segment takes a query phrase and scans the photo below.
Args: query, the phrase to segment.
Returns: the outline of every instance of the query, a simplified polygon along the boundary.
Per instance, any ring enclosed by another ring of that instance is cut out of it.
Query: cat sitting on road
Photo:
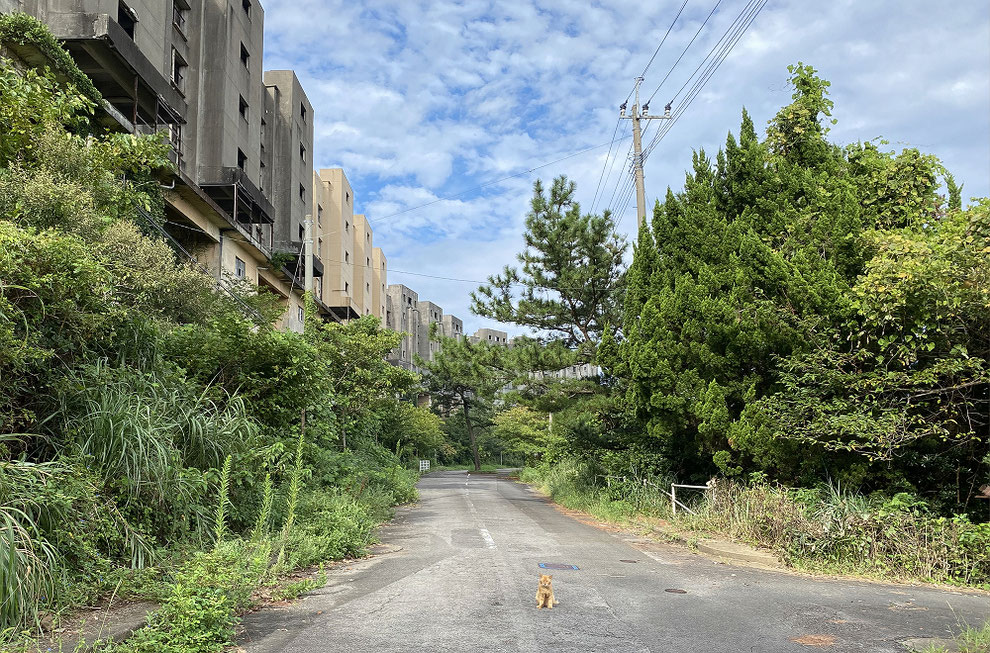
[[[558,603],[555,599],[552,584],[552,575],[541,574],[540,577],[536,598],[538,610],[546,607],[551,610],[554,605]]]

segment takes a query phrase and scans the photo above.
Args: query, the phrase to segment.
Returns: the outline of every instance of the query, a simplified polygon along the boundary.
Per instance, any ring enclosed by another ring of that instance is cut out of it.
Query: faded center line
[[[479,531],[488,548],[493,550],[497,548],[497,546],[489,531],[485,528],[473,502],[470,496],[470,491],[467,480],[465,483],[465,497],[468,504],[469,510],[478,525]]]

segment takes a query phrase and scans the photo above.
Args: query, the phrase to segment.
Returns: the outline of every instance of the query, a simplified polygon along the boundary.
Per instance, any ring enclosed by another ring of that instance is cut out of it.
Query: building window
[[[298,321],[300,322],[304,322],[305,318],[304,309],[301,307],[297,307],[297,311]]]
[[[244,171],[246,167],[247,158],[245,154],[244,154],[242,150],[238,149],[237,154],[237,166],[240,170]]]
[[[242,0],[242,7],[246,15],[250,18],[251,16],[252,3],[251,0]]]
[[[322,218],[323,210],[322,206],[318,205],[317,210],[318,225],[322,226]]]
[[[307,109],[305,105],[306,104],[300,103],[300,116],[303,122],[305,122],[307,118]]]
[[[300,241],[304,240],[305,236],[305,230],[303,225],[300,225],[298,229],[299,231],[299,239]]]
[[[345,233],[349,233],[349,222],[345,221]]]
[[[173,0],[173,17],[172,15],[173,24],[181,34],[186,35],[186,27],[187,15],[190,8],[186,0]]]
[[[366,261],[366,267],[370,267],[370,258],[367,258]]]
[[[349,192],[345,192],[345,200],[348,204],[350,201],[350,196]]]
[[[366,292],[369,293],[370,293],[370,284],[366,283]]]
[[[138,19],[136,14],[125,2],[121,1],[118,5],[117,22],[123,29],[128,36],[133,40],[135,36],[135,29]]]
[[[261,146],[263,150],[265,146],[264,142],[267,138],[267,122],[263,117],[261,120],[261,139],[262,141]]]
[[[345,252],[345,263],[349,263],[349,253],[347,252]]]
[[[300,144],[299,149],[300,157],[301,159],[305,164],[306,160],[306,147],[302,144]]]
[[[349,295],[349,283],[347,282],[345,282],[345,293],[348,293]]]
[[[322,252],[323,242],[322,238],[318,238],[317,250],[318,252]]]
[[[242,42],[240,45],[240,59],[245,68],[249,67],[250,54]]]
[[[249,106],[247,102],[243,97],[244,96],[239,96],[239,112],[242,118],[246,121],[248,120],[248,114]]]
[[[317,296],[322,300],[323,296],[323,281],[322,277],[316,277],[315,280]]]
[[[172,62],[171,79],[172,83],[180,92],[184,90],[184,82],[187,65],[186,61],[181,56],[173,47],[172,52]]]
[[[301,183],[299,186],[299,198],[300,200],[305,202],[305,196],[306,192],[305,188]]]
[[[246,276],[246,265],[244,261],[238,257],[235,257],[235,276],[239,279],[244,279]]]

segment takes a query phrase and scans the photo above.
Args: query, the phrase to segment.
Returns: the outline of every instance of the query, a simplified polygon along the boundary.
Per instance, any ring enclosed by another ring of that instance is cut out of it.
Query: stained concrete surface
[[[610,532],[568,517],[523,485],[495,476],[442,471],[422,478],[418,505],[403,508],[381,534],[388,553],[332,569],[327,586],[291,606],[265,609],[246,617],[240,645],[249,652],[511,651],[529,652],[640,651],[691,653],[786,652],[821,648],[830,651],[904,652],[907,639],[951,636],[965,623],[978,624],[990,616],[990,597],[935,588],[828,579],[722,564],[679,547]],[[557,608],[537,611],[535,597],[540,562],[578,565],[578,571],[553,571]]]

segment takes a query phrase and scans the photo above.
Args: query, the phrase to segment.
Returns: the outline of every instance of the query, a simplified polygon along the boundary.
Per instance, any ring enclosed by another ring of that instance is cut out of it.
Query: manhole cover
[[[539,563],[538,566],[543,569],[560,570],[577,570],[580,568],[575,565],[556,563]]]
[[[635,563],[639,562],[637,560],[627,559],[621,559],[620,562],[627,563]]]
[[[685,594],[688,592],[687,591],[683,589],[670,588],[665,590],[666,593],[679,594]]]

